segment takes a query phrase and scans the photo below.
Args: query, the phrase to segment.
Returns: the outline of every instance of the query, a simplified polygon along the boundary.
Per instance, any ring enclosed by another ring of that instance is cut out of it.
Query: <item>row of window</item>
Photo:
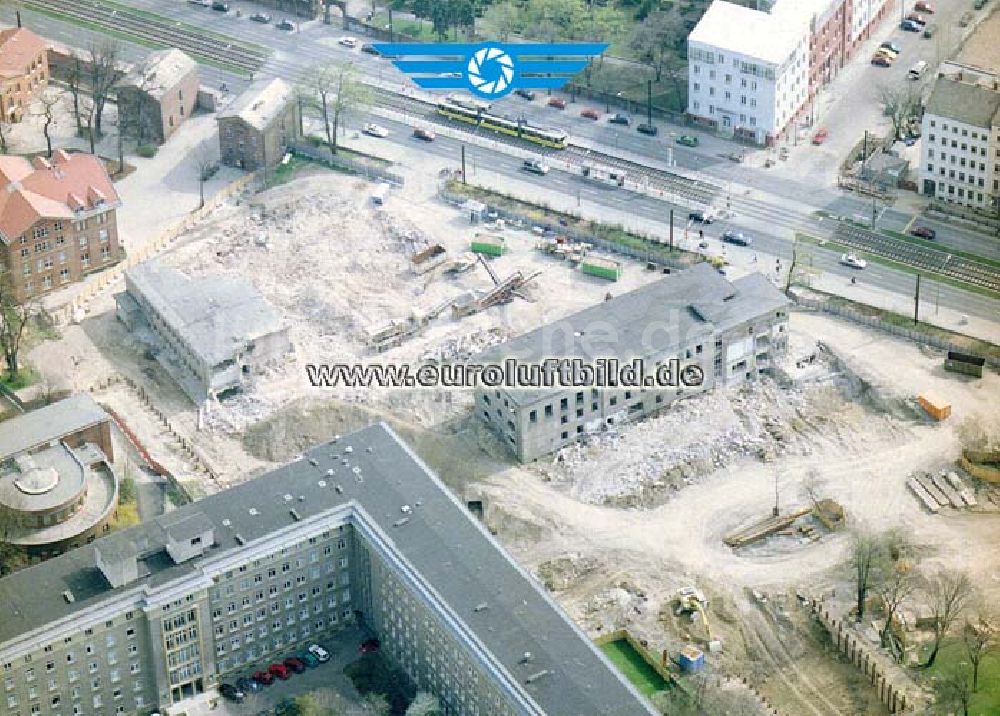
[[[976,177],[972,174],[966,175],[965,172],[958,172],[956,177],[956,170],[948,170],[947,173],[948,178],[958,181],[976,185],[977,181]],[[946,171],[945,167],[939,167],[939,175],[942,177],[946,175]],[[978,187],[984,187],[985,185],[983,177],[978,177]],[[927,172],[933,172],[934,168],[934,164],[927,164]]]

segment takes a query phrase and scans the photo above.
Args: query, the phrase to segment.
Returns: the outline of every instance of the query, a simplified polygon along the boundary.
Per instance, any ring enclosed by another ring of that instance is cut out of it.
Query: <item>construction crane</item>
[[[487,260],[485,259],[483,254],[476,254],[479,261],[484,267],[493,282],[496,286],[500,286],[501,282],[499,278]]]

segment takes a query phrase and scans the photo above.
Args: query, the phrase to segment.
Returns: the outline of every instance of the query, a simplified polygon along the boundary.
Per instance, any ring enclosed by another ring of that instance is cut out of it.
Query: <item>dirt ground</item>
[[[959,449],[958,427],[964,420],[996,414],[1000,377],[992,373],[977,381],[943,373],[942,355],[826,316],[795,312],[791,318],[789,355],[777,379],[690,399],[655,418],[622,427],[530,466],[515,465],[498,441],[470,414],[471,396],[458,391],[317,389],[306,381],[307,362],[410,362],[461,357],[658,277],[631,263],[617,285],[590,278],[534,250],[535,239],[526,232],[504,231],[510,252],[491,263],[498,275],[541,272],[521,299],[460,320],[445,312],[420,333],[384,354],[372,354],[365,342],[371,331],[393,320],[402,321],[467,292],[488,289],[492,281],[481,266],[455,276],[414,276],[407,258],[428,243],[441,243],[454,258],[466,254],[474,230],[465,215],[433,198],[433,180],[417,182],[376,211],[368,200],[371,185],[342,175],[322,174],[225,204],[161,258],[191,274],[237,273],[245,276],[289,319],[296,357],[286,366],[260,378],[247,393],[212,406],[201,430],[194,407],[115,318],[110,294],[95,301],[83,323],[63,328],[61,339],[35,347],[28,359],[56,386],[88,391],[124,416],[156,458],[207,493],[247,479],[319,442],[379,419],[391,423],[463,499],[485,499],[487,524],[592,635],[627,626],[657,649],[676,650],[703,629],[673,615],[669,604],[678,587],[695,584],[711,597],[709,620],[724,649],[709,661],[718,672],[750,677],[785,714],[879,714],[874,698],[851,666],[838,663],[822,630],[806,617],[795,595],[846,594],[846,530],[826,535],[813,544],[780,538],[738,554],[721,542],[724,534],[771,513],[777,481],[781,510],[807,504],[807,486],[845,506],[848,522],[878,527],[905,526],[924,548],[926,564],[943,563],[966,570],[986,597],[1000,598],[995,546],[1000,540],[1000,517],[995,513],[925,513],[904,485],[912,471],[952,468]],[[199,476],[197,464],[123,382],[99,387],[117,373],[140,384],[177,432],[196,445],[197,458],[220,474],[216,483]],[[915,394],[930,390],[951,402],[954,414],[948,422],[933,424],[916,408]],[[770,595],[765,607],[752,591]]]

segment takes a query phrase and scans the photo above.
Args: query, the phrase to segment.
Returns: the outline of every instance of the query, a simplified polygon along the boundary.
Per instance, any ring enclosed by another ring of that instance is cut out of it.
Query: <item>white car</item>
[[[846,266],[857,269],[865,269],[868,263],[863,259],[851,253],[841,255],[840,263]]]
[[[330,660],[331,656],[329,652],[317,644],[312,644],[307,649],[319,662],[324,663]]]
[[[339,39],[338,44],[345,47],[354,49],[358,44],[358,39],[351,37],[343,37]]]
[[[389,134],[388,129],[373,123],[364,124],[363,133],[370,136],[380,138],[386,138]]]

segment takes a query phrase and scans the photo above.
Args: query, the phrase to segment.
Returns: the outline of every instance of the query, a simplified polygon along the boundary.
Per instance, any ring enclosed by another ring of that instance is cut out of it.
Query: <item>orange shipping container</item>
[[[934,418],[939,421],[947,419],[951,414],[951,405],[938,397],[928,394],[922,394],[918,396],[918,402],[925,411]]]

